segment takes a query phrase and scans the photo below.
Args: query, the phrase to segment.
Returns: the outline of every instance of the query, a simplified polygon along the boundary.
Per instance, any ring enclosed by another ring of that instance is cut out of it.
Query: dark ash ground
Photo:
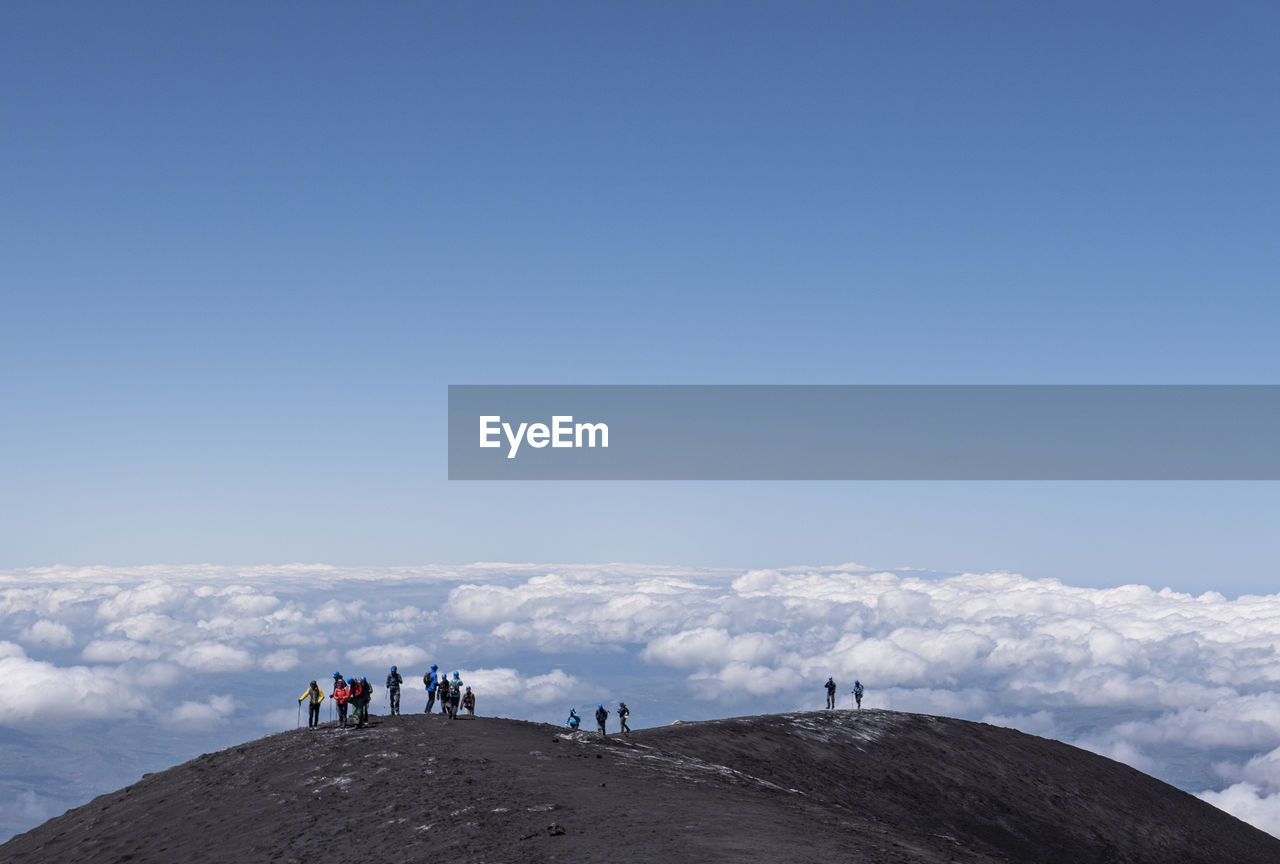
[[[94,800],[0,846],[0,862],[313,862],[354,858],[376,864],[446,860],[477,862],[886,862],[1032,862],[1086,864],[1233,862],[1280,863],[1280,841],[1129,767],[1063,744],[996,727],[944,718],[869,710],[766,715],[640,730],[623,739],[512,720],[431,716],[377,717],[367,730],[305,729],[282,733],[201,757]]]

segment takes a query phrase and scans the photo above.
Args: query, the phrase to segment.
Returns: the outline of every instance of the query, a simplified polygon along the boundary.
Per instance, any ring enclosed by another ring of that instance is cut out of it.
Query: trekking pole
[[[300,720],[301,700],[299,700],[298,704],[297,723],[295,728],[300,728]]]

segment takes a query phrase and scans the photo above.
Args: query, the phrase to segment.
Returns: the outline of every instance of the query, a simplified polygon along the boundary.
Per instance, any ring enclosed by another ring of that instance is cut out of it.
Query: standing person
[[[297,701],[302,702],[304,698],[308,700],[309,715],[308,728],[314,728],[319,726],[320,705],[325,698],[325,694],[318,686],[316,681],[312,680],[308,688]]]
[[[606,728],[606,722],[610,712],[604,708],[602,702],[598,706],[595,716],[597,721],[599,731],[602,736],[607,735]]]
[[[425,709],[425,713],[430,714],[435,703],[437,694],[439,681],[437,673],[438,668],[437,664],[432,664],[429,671],[424,674],[424,683],[428,697]]]
[[[824,685],[827,691],[826,704],[826,709],[834,709],[835,707],[837,686],[832,677],[829,677]]]
[[[618,714],[620,722],[620,732],[624,734],[629,734],[630,730],[627,720],[629,716],[629,709],[624,702],[620,701],[619,704]]]
[[[331,695],[338,707],[338,717],[340,725],[344,728],[347,726],[347,715],[350,692],[345,682],[340,677],[335,680],[334,688]]]
[[[462,706],[467,712],[469,716],[475,717],[475,698],[471,687],[467,686],[461,702]]]
[[[393,665],[387,678],[386,683],[389,698],[390,712],[392,716],[400,714],[400,687],[403,682],[403,677],[397,672],[397,667]]]
[[[357,728],[361,728],[363,724],[361,716],[362,701],[361,698],[363,691],[359,681],[354,678],[348,678],[349,702],[355,723]]]
[[[576,711],[576,708],[571,708],[566,723],[575,732],[579,729],[581,718]]]
[[[448,710],[450,695],[450,684],[447,677],[440,677],[437,689],[437,693],[441,706],[441,713],[448,716]]]
[[[855,680],[853,692],[856,702],[856,707],[860,710],[864,692],[864,689],[859,680]]]
[[[359,722],[356,728],[360,728],[368,724],[369,716],[369,706],[371,701],[372,689],[366,678],[362,676],[359,681],[360,691],[359,702],[360,700]]]
[[[456,718],[458,713],[459,706],[462,695],[463,683],[459,676],[459,671],[455,670],[452,678],[449,683],[450,689],[449,714],[451,718]]]

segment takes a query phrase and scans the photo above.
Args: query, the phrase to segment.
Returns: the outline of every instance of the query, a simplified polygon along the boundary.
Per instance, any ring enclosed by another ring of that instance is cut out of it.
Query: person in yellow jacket
[[[309,720],[308,724],[309,728],[318,727],[319,723],[320,710],[320,706],[325,698],[323,691],[318,687],[317,682],[312,680],[309,687],[299,698],[299,704],[304,700],[308,700],[309,714]]]

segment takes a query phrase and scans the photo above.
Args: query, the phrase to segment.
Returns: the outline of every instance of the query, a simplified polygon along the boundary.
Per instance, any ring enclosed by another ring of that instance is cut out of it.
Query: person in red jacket
[[[348,681],[350,694],[349,701],[352,706],[356,727],[361,728],[364,724],[362,713],[363,699],[364,690],[361,682],[351,677]]]
[[[350,697],[350,692],[345,682],[338,678],[334,685],[333,691],[331,695],[338,707],[338,716],[341,727],[347,727],[347,708]]]

